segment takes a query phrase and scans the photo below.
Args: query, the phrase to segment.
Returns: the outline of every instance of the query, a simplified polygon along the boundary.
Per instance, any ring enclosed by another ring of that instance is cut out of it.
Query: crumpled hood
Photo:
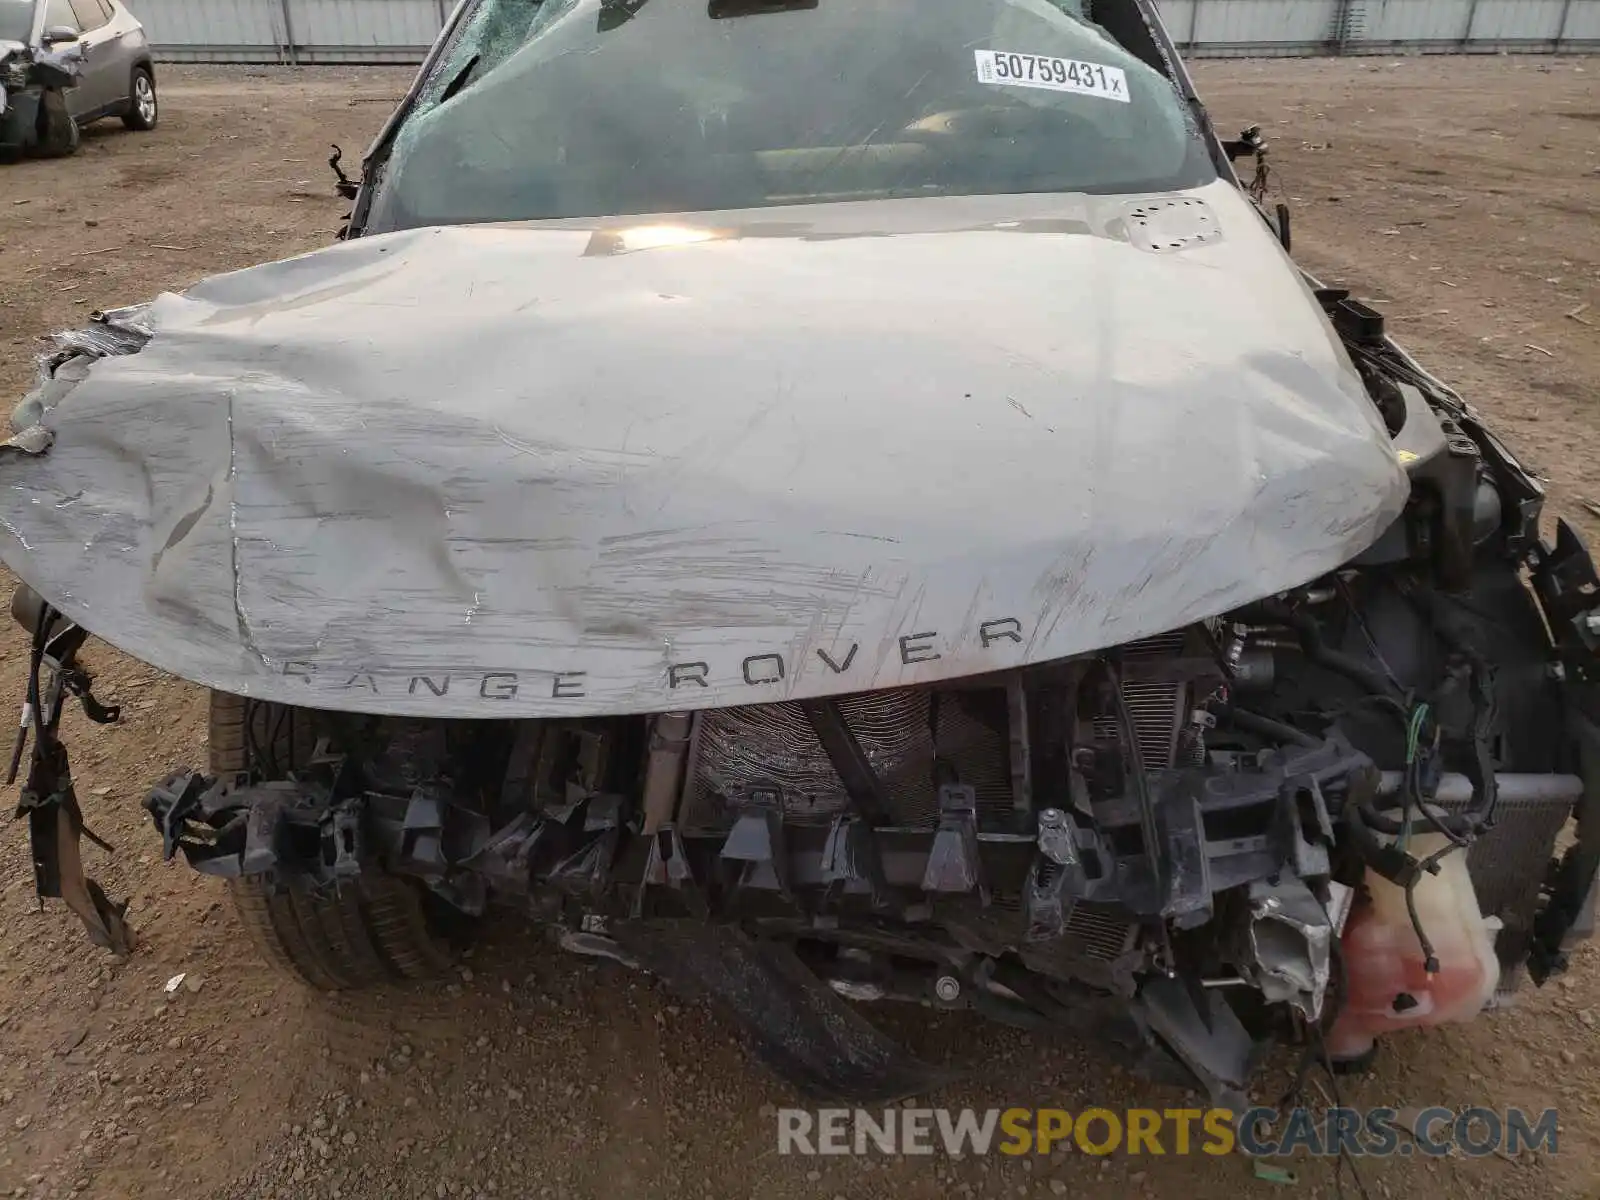
[[[1367,547],[1402,507],[1408,488],[1376,413],[1303,283],[1236,189],[1223,184],[1160,199],[1034,196],[875,202],[674,218],[428,229],[370,238],[208,281],[150,306],[155,336],[141,353],[101,360],[45,420],[56,436],[47,454],[0,459],[0,557],[73,619],[142,660],[218,689],[322,707],[398,713],[568,716],[754,703],[939,680],[1061,657],[1168,630],[1317,577]]]
[[[0,65],[14,57],[26,60],[30,66],[28,82],[49,87],[66,88],[75,86],[81,77],[84,59],[81,46],[74,42],[63,49],[41,47],[32,48],[21,42],[0,39]],[[4,91],[0,88],[0,102],[4,102]]]

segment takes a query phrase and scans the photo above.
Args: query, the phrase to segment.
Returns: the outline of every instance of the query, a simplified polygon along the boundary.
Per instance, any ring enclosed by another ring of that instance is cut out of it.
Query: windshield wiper
[[[481,60],[481,54],[473,53],[462,68],[449,82],[440,95],[439,105],[445,104],[460,92],[467,84]]]
[[[709,0],[708,15],[711,19],[733,19],[742,17],[792,11],[813,10],[819,7],[819,0]]]
[[[602,0],[597,23],[598,32],[608,32],[622,26],[642,9],[649,0]]]

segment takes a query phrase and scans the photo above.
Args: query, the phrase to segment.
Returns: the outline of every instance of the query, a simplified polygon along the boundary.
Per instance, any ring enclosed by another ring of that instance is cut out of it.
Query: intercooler
[[[1188,765],[1194,755],[1185,753],[1180,761],[1179,739],[1186,708],[1185,685],[1181,683],[1125,679],[1121,686],[1122,701],[1127,710],[1142,764],[1148,770],[1158,770],[1178,765]],[[1179,630],[1134,642],[1124,647],[1122,656],[1125,663],[1135,664],[1176,656],[1182,653],[1187,639],[1187,631]],[[1096,738],[1105,742],[1117,742],[1120,732],[1115,717],[1100,717],[1095,722]]]
[[[1503,797],[1497,804],[1497,824],[1477,840],[1468,851],[1468,868],[1483,914],[1498,917],[1503,924],[1494,944],[1502,969],[1499,991],[1504,995],[1518,986],[1531,942],[1533,920],[1540,891],[1546,876],[1555,845],[1570,812],[1571,798]]]

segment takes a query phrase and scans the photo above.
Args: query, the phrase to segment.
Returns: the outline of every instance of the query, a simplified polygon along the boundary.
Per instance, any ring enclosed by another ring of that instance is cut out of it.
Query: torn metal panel
[[[1288,1001],[1310,1022],[1319,1019],[1331,972],[1331,948],[1335,934],[1333,918],[1323,903],[1297,875],[1272,880],[1255,880],[1249,884],[1250,920],[1247,928],[1252,972],[1263,995],[1271,1002]]]
[[[148,341],[152,331],[144,322],[145,306],[137,306],[93,314],[90,325],[81,329],[58,332],[50,337],[51,348],[37,358],[37,383],[11,413],[11,426],[17,435],[6,445],[32,453],[40,453],[53,440],[41,424],[43,417],[87,377],[90,366],[101,357],[138,353]],[[43,441],[39,450],[27,449]]]
[[[1126,197],[1028,196],[928,199],[635,219],[425,229],[366,239],[219,278],[153,302],[138,319],[154,335],[142,351],[97,360],[42,419],[57,441],[46,455],[4,458],[4,560],[72,618],[140,659],[217,689],[314,707],[404,714],[540,716],[687,710],[892,688],[1045,661],[1170,630],[1319,576],[1370,545],[1403,505],[1408,487],[1374,408],[1316,306],[1247,202],[1220,182],[1190,193],[1215,220],[1216,238],[1156,255],[1135,244]]]

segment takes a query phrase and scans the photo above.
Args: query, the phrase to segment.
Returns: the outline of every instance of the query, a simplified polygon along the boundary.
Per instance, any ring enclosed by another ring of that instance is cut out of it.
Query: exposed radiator
[[[907,689],[840,698],[840,711],[884,787],[893,823],[924,828],[937,822],[936,754],[962,783],[976,789],[980,813],[1010,811],[1011,792],[1004,696],[982,692],[942,693]],[[685,807],[686,828],[720,828],[732,818],[728,808],[755,786],[776,786],[782,793],[786,815],[792,820],[826,822],[848,805],[848,796],[801,706],[794,702],[707,711],[700,720]]]
[[[904,689],[844,697],[836,703],[884,788],[894,823],[926,828],[937,822],[937,783],[942,767],[977,793],[980,817],[1002,822],[1013,812],[1006,700],[1001,689],[962,690]],[[731,807],[758,785],[778,788],[789,820],[827,822],[849,804],[845,790],[800,704],[791,702],[706,711],[699,719],[682,819],[688,829],[723,829],[732,819]],[[1179,766],[1179,734],[1187,706],[1184,684],[1129,680],[1122,692],[1147,771]],[[1186,645],[1184,630],[1129,643],[1122,655],[1131,662],[1178,655]],[[1121,740],[1116,718],[1101,717],[1094,722],[1097,739]]]
[[[1540,888],[1544,881],[1557,839],[1570,812],[1570,799],[1501,799],[1497,805],[1495,827],[1480,837],[1467,852],[1469,871],[1482,913],[1499,917],[1503,924],[1496,940],[1496,953],[1502,964],[1501,992],[1511,991],[1519,984],[1532,934],[1532,921]]]

